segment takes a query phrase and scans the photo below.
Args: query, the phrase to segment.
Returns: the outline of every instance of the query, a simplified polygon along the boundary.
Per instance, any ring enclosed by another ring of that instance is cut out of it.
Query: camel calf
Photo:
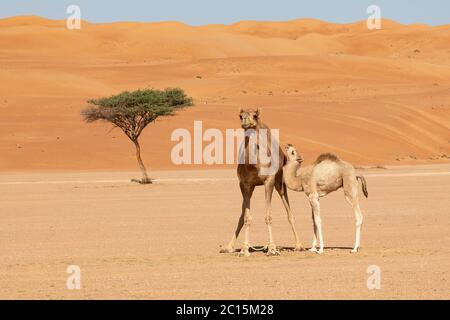
[[[312,246],[310,250],[314,252],[323,253],[324,245],[323,240],[319,198],[324,196],[343,187],[346,201],[352,206],[355,215],[356,229],[356,237],[354,247],[351,252],[357,252],[360,245],[360,236],[363,219],[360,208],[358,198],[358,179],[362,184],[362,190],[365,196],[368,197],[366,182],[364,176],[356,176],[355,169],[351,164],[339,159],[336,155],[328,153],[321,154],[312,165],[300,168],[303,159],[298,153],[294,146],[289,144],[286,146],[287,162],[283,169],[283,176],[286,186],[290,189],[296,191],[303,191],[308,196],[312,211],[312,216],[314,228],[314,236]],[[317,250],[317,240],[319,243],[319,250]]]

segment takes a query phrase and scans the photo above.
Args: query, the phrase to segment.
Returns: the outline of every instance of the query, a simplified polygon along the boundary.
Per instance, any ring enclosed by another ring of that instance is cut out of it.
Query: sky
[[[378,5],[381,9],[381,18],[388,18],[403,23],[424,23],[432,25],[450,24],[450,0],[444,0],[1,0],[0,7],[0,18],[22,15],[36,15],[54,19],[64,19],[69,15],[65,12],[69,5],[78,5],[81,9],[81,18],[93,22],[134,21],[148,22],[161,21],[178,21],[193,25],[201,25],[213,23],[219,23],[228,24],[243,20],[285,20],[301,18],[314,18],[330,22],[343,23],[353,22],[367,19],[368,15],[366,10],[369,5]]]

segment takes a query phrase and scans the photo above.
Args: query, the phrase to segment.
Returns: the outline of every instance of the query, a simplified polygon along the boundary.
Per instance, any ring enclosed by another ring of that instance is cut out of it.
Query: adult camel
[[[272,227],[272,217],[271,204],[274,187],[280,196],[287,213],[288,220],[292,229],[296,242],[295,249],[301,251],[303,248],[294,225],[294,218],[291,211],[287,193],[287,188],[283,180],[283,166],[286,162],[286,158],[284,153],[277,143],[276,147],[278,150],[278,163],[271,163],[277,155],[272,156],[272,152],[270,146],[271,142],[270,130],[261,120],[261,109],[256,110],[250,109],[245,110],[241,109],[239,115],[241,126],[245,132],[245,140],[243,148],[240,151],[240,155],[245,157],[245,161],[240,161],[237,168],[237,175],[239,180],[239,184],[243,199],[242,204],[242,212],[233,236],[231,240],[228,244],[221,252],[234,252],[235,243],[241,231],[244,226],[245,236],[243,246],[239,253],[242,256],[249,256],[250,243],[249,234],[252,218],[250,207],[251,197],[256,186],[264,186],[265,190],[265,220],[268,230],[269,241],[266,247],[267,251],[267,255],[278,255],[280,254],[273,240]],[[264,135],[267,131],[266,148],[268,157],[272,159],[269,164],[262,164],[259,158],[255,161],[249,161],[251,152],[262,149],[261,141],[252,142],[251,135],[258,137],[260,136],[260,132]],[[275,167],[268,173],[266,169],[270,166]]]

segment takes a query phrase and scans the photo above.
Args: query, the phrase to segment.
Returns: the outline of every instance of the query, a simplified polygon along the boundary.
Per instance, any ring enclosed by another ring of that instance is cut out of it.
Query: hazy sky
[[[388,18],[404,23],[427,23],[433,25],[450,24],[450,0],[286,0],[1,0],[0,7],[0,17],[6,17],[20,15],[37,15],[55,19],[67,18],[66,9],[68,5],[75,4],[80,6],[83,19],[95,22],[126,21],[156,21],[175,20],[194,25],[213,23],[230,23],[242,20],[285,20],[299,18],[316,18],[328,21],[342,23],[367,19],[366,8],[370,5],[375,4],[381,8],[382,17]]]

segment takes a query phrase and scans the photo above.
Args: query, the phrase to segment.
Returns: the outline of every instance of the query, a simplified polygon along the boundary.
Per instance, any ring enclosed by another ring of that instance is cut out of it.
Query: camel
[[[274,187],[281,198],[284,206],[287,213],[287,217],[296,241],[295,249],[301,251],[303,247],[299,239],[294,223],[294,218],[290,208],[286,186],[283,181],[283,174],[282,167],[286,162],[286,158],[282,149],[277,145],[279,152],[279,158],[278,167],[276,167],[276,173],[271,175],[264,175],[260,173],[263,166],[258,160],[256,164],[251,164],[249,160],[250,147],[249,138],[246,133],[244,145],[242,151],[245,157],[245,162],[238,164],[237,171],[241,193],[243,198],[241,215],[239,219],[233,236],[231,240],[225,248],[221,252],[229,253],[234,252],[234,246],[237,239],[243,226],[245,226],[245,237],[243,246],[239,253],[240,256],[250,256],[250,246],[249,233],[252,217],[250,210],[250,201],[254,190],[256,186],[264,186],[265,190],[265,220],[267,227],[269,240],[265,249],[267,249],[267,255],[278,255],[281,253],[277,249],[273,239],[272,228],[272,217],[271,204]],[[270,133],[269,129],[261,120],[261,111],[258,107],[257,111],[252,109],[244,110],[241,108],[239,115],[242,127],[245,131],[252,130],[258,135],[261,129],[267,129],[268,135],[267,141],[270,141]],[[257,141],[256,150],[260,147]],[[268,154],[272,153],[269,148]]]
[[[314,236],[312,245],[310,251],[319,253],[323,253],[324,245],[322,231],[322,224],[320,214],[320,207],[319,198],[339,189],[343,187],[345,198],[352,208],[355,216],[356,230],[356,235],[354,247],[351,252],[356,253],[360,246],[360,236],[363,219],[359,205],[358,194],[358,180],[361,180],[362,190],[366,198],[368,197],[366,182],[364,176],[357,176],[353,165],[340,159],[336,155],[329,153],[321,154],[311,166],[301,167],[303,160],[293,145],[288,144],[285,149],[287,156],[287,162],[283,168],[283,178],[288,188],[295,191],[303,191],[309,199],[312,210],[312,215],[314,230]],[[319,241],[319,248],[317,251],[317,241]]]

